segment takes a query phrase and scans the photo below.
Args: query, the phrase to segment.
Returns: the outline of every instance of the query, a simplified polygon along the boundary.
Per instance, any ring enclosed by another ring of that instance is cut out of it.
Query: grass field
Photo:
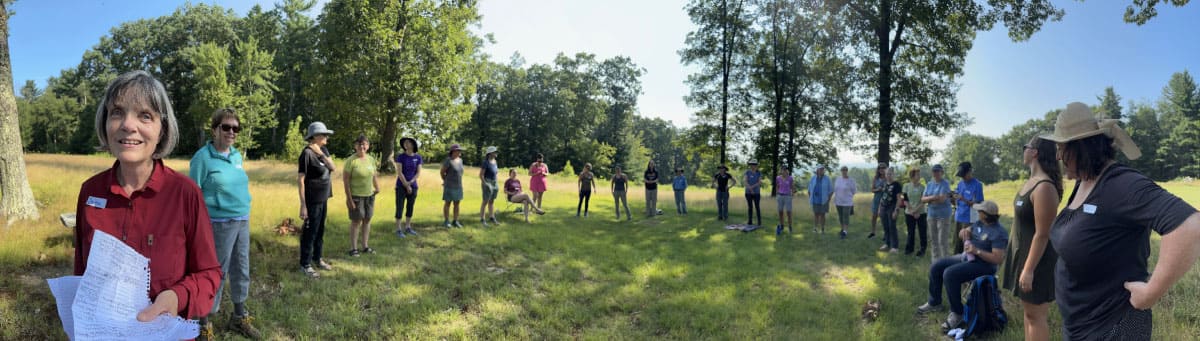
[[[345,197],[339,184],[331,201],[325,251],[335,268],[314,281],[298,272],[298,237],[274,235],[271,229],[286,217],[298,217],[294,165],[252,160],[245,166],[252,179],[252,286],[248,305],[267,339],[577,339],[600,340],[651,339],[923,340],[937,339],[944,313],[915,317],[914,308],[925,300],[929,258],[875,252],[881,239],[864,239],[869,228],[868,195],[861,196],[849,239],[839,240],[834,225],[825,235],[811,232],[811,213],[801,197],[796,200],[796,233],[777,238],[766,229],[750,233],[729,232],[716,219],[713,190],[693,188],[688,193],[690,216],[675,216],[669,187],[659,191],[663,216],[645,219],[642,192],[634,189],[629,196],[634,221],[616,221],[607,181],[593,195],[591,217],[575,218],[575,184],[555,178],[544,202],[549,213],[526,223],[500,200],[502,227],[482,229],[478,223],[479,195],[478,170],[468,170],[462,212],[466,229],[441,229],[441,187],[434,168],[424,168],[415,224],[421,236],[402,239],[392,235],[394,204],[392,191],[380,193],[371,241],[378,254],[349,258]],[[109,157],[50,155],[26,155],[30,180],[42,210],[42,219],[0,229],[0,335],[0,339],[64,339],[45,279],[71,273],[72,233],[57,222],[58,213],[73,212],[80,182],[113,164]],[[1200,332],[1200,271],[1193,269],[1155,309],[1155,339],[1194,339]],[[1011,204],[1018,182],[987,186],[986,197],[1001,204],[1005,226],[1011,226]],[[1022,340],[1020,306],[1006,293],[1010,324],[1004,333],[988,339]],[[1200,184],[1167,183],[1165,187],[1195,205],[1200,204]],[[869,323],[860,318],[860,309],[869,299],[883,302],[879,319]],[[732,222],[745,220],[745,205],[738,188],[731,200]],[[774,200],[764,199],[764,225],[775,225]],[[186,173],[187,160],[170,160],[167,165]],[[220,328],[226,316],[217,318],[219,338],[239,339]],[[1056,331],[1062,326],[1055,310],[1050,327]]]

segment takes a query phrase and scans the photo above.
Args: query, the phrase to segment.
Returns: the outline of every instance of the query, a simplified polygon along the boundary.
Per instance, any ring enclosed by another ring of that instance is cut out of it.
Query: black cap
[[[957,177],[962,177],[966,175],[966,173],[971,172],[973,168],[971,163],[969,162],[963,162],[959,164],[958,170],[956,174]]]

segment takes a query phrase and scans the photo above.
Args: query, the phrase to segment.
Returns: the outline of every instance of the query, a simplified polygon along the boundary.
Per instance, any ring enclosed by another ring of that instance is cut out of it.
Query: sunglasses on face
[[[243,129],[238,125],[220,124],[222,125],[219,125],[220,130],[224,131],[225,132],[239,133]]]

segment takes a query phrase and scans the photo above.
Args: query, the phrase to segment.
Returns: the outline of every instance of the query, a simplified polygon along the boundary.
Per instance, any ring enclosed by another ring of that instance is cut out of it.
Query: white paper
[[[196,338],[199,333],[199,325],[194,321],[188,321],[178,317],[161,316],[150,322],[140,322],[136,320],[137,314],[151,304],[148,297],[150,276],[149,271],[149,260],[114,237],[101,231],[94,231],[87,269],[82,277],[70,276],[49,280],[52,292],[57,300],[64,329],[72,340],[178,340]]]

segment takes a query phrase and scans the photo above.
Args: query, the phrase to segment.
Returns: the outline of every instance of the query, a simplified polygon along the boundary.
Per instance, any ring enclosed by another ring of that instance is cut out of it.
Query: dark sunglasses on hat
[[[220,124],[222,125],[219,125],[220,130],[227,132],[239,133],[243,129],[238,125]]]

